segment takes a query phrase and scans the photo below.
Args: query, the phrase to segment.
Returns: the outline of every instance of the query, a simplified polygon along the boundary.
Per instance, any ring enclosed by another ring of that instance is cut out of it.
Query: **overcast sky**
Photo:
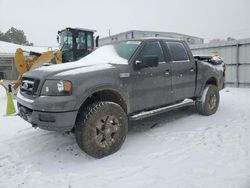
[[[240,38],[250,38],[250,0],[87,0],[0,0],[0,31],[5,32],[12,26],[23,30],[27,36],[28,40],[36,45],[57,45],[56,39],[57,31],[69,26],[74,27],[79,27],[92,29],[96,29],[101,38],[108,35],[109,28],[112,34],[134,29],[139,30],[148,30],[157,31],[176,32],[200,37],[204,38],[208,41],[214,38],[225,38],[229,37]]]

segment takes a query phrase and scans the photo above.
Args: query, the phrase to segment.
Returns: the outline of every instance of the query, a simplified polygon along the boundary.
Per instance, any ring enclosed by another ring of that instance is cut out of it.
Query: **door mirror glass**
[[[139,60],[138,59],[135,63],[135,67],[138,69],[140,69],[150,67],[157,67],[159,62],[159,57],[157,56],[144,56],[141,61]]]
[[[164,60],[164,58],[162,49],[160,44],[159,41],[148,41],[143,47],[139,53],[136,59],[137,60],[135,63],[135,68],[139,69],[149,67],[154,67],[158,66],[159,62],[165,61]]]

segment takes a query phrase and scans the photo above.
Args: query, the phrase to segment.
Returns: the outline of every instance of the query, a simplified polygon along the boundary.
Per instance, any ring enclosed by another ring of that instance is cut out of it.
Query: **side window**
[[[181,42],[167,42],[168,47],[172,57],[173,61],[187,61],[189,60],[187,52],[184,46]]]
[[[155,41],[156,42],[150,42],[145,45],[142,49],[142,50],[139,55],[138,58],[138,60],[142,60],[143,57],[148,56],[158,56],[159,60],[159,62],[165,61],[164,60],[164,58],[162,49],[159,42]]]
[[[87,37],[87,49],[92,49],[93,47],[92,34],[88,34]]]

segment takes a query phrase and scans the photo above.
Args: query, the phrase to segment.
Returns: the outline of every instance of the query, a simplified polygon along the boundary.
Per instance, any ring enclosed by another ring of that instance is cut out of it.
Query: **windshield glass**
[[[127,60],[131,57],[135,50],[138,46],[140,43],[140,41],[125,41],[127,42],[122,42],[115,44],[112,45],[114,49],[117,54],[118,55],[123,58]]]
[[[65,51],[69,50],[73,48],[73,40],[72,33],[69,31],[61,31],[63,32],[59,33],[59,48],[61,51]]]
[[[120,42],[113,44],[107,45],[100,47],[89,55],[83,58],[83,60],[89,61],[102,62],[111,62],[113,63],[118,62],[120,63],[127,62],[133,54],[141,42],[142,41],[122,41],[124,42]]]

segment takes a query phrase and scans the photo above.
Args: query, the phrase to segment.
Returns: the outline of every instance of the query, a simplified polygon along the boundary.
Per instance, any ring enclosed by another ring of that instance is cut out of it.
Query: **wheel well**
[[[205,85],[205,86],[208,85],[213,85],[218,86],[217,83],[217,82],[216,78],[212,77],[208,79]]]
[[[94,102],[101,101],[106,101],[113,102],[118,104],[122,107],[126,114],[127,112],[127,105],[125,101],[121,95],[117,92],[113,90],[102,90],[97,92],[96,92],[92,94],[92,95],[87,98],[81,106],[81,108],[87,106],[92,103]]]

